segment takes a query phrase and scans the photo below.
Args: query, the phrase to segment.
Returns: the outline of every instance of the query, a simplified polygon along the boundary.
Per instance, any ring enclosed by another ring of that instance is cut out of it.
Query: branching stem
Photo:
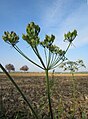
[[[19,51],[19,55],[20,54],[24,57],[29,61],[40,68],[44,70],[44,68],[39,65],[32,60],[27,57],[17,46],[14,46],[15,49],[18,53]]]

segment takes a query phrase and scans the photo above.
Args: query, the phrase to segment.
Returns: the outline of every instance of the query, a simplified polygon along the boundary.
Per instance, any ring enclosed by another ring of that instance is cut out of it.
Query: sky
[[[55,40],[55,44],[59,46],[63,49],[65,49],[67,45],[68,44],[63,42],[64,38],[64,33],[67,33],[68,31],[72,31],[75,29],[77,30],[78,34],[77,38],[74,40],[73,44],[69,50],[66,56],[71,60],[75,61],[79,59],[83,59],[85,66],[86,64],[86,68],[81,68],[80,71],[88,71],[88,24],[88,1],[86,0],[0,0],[0,63],[4,66],[7,64],[11,63],[12,64],[15,66],[16,71],[19,71],[20,67],[24,65],[26,65],[30,68],[29,69],[30,72],[43,71],[41,70],[29,62],[16,52],[11,46],[7,44],[2,40],[2,36],[5,30],[6,31],[14,31],[19,35],[20,39],[19,43],[17,45],[32,59],[38,63],[39,63],[38,60],[27,43],[26,42],[22,40],[22,33],[25,33],[27,24],[33,21],[34,22],[40,26],[41,30],[39,35],[41,39],[45,39],[44,38],[47,33],[49,35],[54,34],[56,38]],[[57,68],[56,71],[61,71],[61,69]]]

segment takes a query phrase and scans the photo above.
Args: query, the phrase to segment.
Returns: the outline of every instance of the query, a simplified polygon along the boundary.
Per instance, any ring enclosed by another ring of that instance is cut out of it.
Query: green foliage
[[[85,112],[82,112],[82,119],[87,119],[87,116]]]

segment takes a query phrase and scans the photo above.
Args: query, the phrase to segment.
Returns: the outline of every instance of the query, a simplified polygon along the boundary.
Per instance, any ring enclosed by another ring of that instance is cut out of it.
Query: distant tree
[[[15,68],[13,64],[7,64],[6,66],[5,64],[5,68],[9,71],[7,72],[11,72],[12,71],[10,70],[15,71]]]
[[[27,65],[25,65],[21,67],[20,70],[27,71],[29,70],[27,69],[29,69]]]

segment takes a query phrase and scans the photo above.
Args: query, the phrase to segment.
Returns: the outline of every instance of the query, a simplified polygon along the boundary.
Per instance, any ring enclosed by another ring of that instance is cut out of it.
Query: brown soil
[[[52,102],[53,112],[55,116],[55,119],[83,119],[82,118],[83,114],[86,118],[84,119],[88,119],[88,74],[76,74],[75,77],[75,98],[73,98],[73,82],[72,78],[70,74],[56,74],[54,75],[50,74],[50,80],[51,94],[51,98]],[[14,79],[14,81],[18,84],[20,88],[26,96],[28,100],[30,100],[31,103],[37,113],[39,117],[39,119],[48,119],[49,111],[47,97],[46,82],[44,73],[11,73],[11,75]],[[16,117],[17,116],[22,117],[18,119],[34,119],[34,117],[32,114],[32,113],[22,98],[19,93],[13,85],[5,75],[1,74],[0,75],[0,102],[2,105],[1,111],[6,117],[6,119],[15,119]],[[70,116],[74,113],[74,118]],[[73,111],[74,109],[74,104],[75,106],[75,112]]]

